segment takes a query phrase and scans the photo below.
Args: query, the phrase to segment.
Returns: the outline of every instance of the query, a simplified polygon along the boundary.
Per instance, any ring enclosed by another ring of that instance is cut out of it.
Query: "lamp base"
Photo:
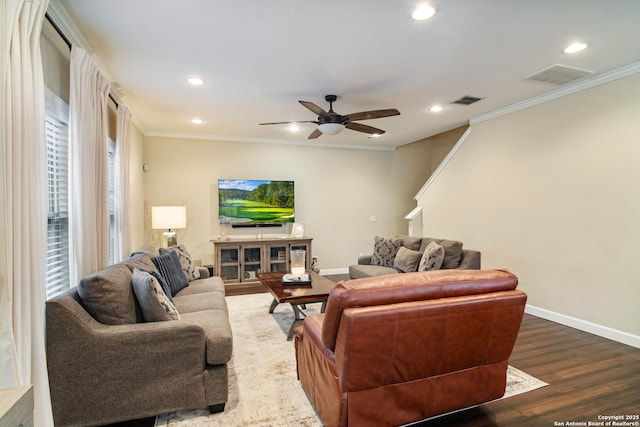
[[[177,243],[176,232],[170,231],[168,231],[163,233],[167,240],[167,247],[173,246],[177,246]]]

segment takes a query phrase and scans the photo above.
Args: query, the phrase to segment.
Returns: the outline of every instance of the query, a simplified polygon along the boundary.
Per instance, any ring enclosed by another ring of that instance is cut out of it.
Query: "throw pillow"
[[[387,239],[377,236],[375,238],[373,255],[371,257],[370,265],[378,265],[392,267],[398,250],[402,243],[402,239]]]
[[[427,245],[419,265],[418,271],[422,271],[439,270],[443,263],[444,259],[445,251],[443,247],[434,242],[432,242]]]
[[[445,256],[442,268],[445,269],[454,269],[458,267],[460,263],[462,255],[462,251],[463,243],[459,241],[449,240],[445,239],[429,238],[425,238],[422,240],[421,251],[423,251],[429,243],[434,242],[443,247],[445,251]]]
[[[158,282],[169,299],[173,304],[173,300],[171,292],[171,288],[167,282],[161,274],[154,270],[142,270],[152,275]]]
[[[101,323],[111,325],[136,323],[136,313],[135,296],[130,284],[132,275],[131,271],[125,264],[116,264],[84,277],[80,280],[77,290],[82,304],[92,317]]]
[[[169,286],[171,295],[173,296],[182,289],[188,286],[188,279],[181,267],[177,253],[174,251],[169,251],[151,259],[158,269],[158,270]]]
[[[180,316],[171,300],[167,296],[156,278],[150,273],[135,268],[132,275],[131,283],[141,309],[143,317],[146,322],[164,321],[171,320],[179,320]]]
[[[200,278],[200,273],[198,269],[193,261],[191,256],[184,245],[179,245],[166,248],[160,248],[159,252],[161,255],[170,251],[173,251],[177,253],[181,267],[190,282],[191,281]]]
[[[394,268],[395,268],[405,273],[413,272],[417,271],[417,269],[423,254],[420,252],[409,249],[402,245],[398,250],[398,251],[394,260]]]
[[[412,250],[419,251],[421,246],[422,238],[420,237],[413,237],[405,235],[397,235],[396,238],[402,240],[402,246]]]

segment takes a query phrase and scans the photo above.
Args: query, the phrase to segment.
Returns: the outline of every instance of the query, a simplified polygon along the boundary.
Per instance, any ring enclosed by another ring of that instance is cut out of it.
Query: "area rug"
[[[293,340],[287,342],[286,338],[294,313],[289,305],[279,305],[271,315],[267,312],[272,299],[269,293],[256,294],[226,297],[234,339],[232,360],[229,364],[229,399],[223,413],[211,414],[207,409],[182,411],[161,416],[156,420],[156,427],[263,426],[322,426],[299,383],[296,376],[296,366]],[[510,366],[508,372],[508,383],[505,398],[541,387],[546,384]],[[319,313],[320,304],[309,304],[306,310],[308,314]]]

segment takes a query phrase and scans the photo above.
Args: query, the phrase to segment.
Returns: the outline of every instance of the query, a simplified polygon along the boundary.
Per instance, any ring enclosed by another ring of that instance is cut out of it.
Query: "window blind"
[[[47,150],[48,194],[47,258],[46,267],[46,295],[48,299],[65,291],[70,288],[69,263],[68,169],[68,127],[66,121],[61,119],[65,112],[57,111],[52,111],[48,109],[45,114]]]

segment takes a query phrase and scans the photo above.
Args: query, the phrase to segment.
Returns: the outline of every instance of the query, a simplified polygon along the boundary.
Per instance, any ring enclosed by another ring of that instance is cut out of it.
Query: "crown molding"
[[[382,151],[391,152],[396,150],[396,147],[383,145],[366,145],[346,144],[322,142],[317,140],[310,144],[308,140],[289,140],[247,137],[241,137],[221,135],[199,135],[179,133],[155,132],[148,132],[143,134],[146,137],[157,137],[179,139],[206,140],[208,141],[258,143],[263,144],[291,145],[296,146],[327,148],[347,149],[356,150]]]
[[[562,87],[550,92],[513,104],[476,117],[471,119],[469,123],[472,125],[508,114],[562,97],[581,91],[606,83],[635,74],[640,72],[640,62],[636,62],[626,66],[583,80]]]

